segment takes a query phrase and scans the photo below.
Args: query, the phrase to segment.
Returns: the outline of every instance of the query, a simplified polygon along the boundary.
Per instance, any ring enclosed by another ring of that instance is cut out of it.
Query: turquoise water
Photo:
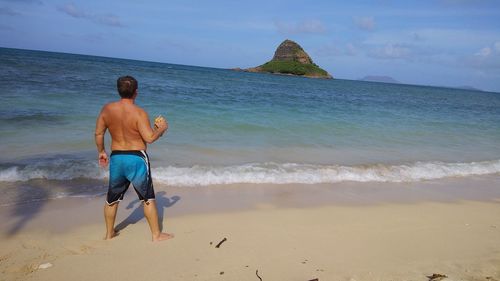
[[[149,111],[151,120],[160,113],[168,119],[170,128],[166,136],[149,147],[155,182],[167,185],[191,186],[233,183],[331,183],[343,181],[415,181],[450,177],[500,173],[500,94],[456,89],[340,80],[319,80],[296,77],[237,72],[229,70],[77,55],[0,48],[0,183],[45,179],[54,180],[105,179],[107,171],[97,168],[93,138],[95,119],[103,104],[117,99],[116,78],[123,75],[132,75],[140,81],[137,104]]]

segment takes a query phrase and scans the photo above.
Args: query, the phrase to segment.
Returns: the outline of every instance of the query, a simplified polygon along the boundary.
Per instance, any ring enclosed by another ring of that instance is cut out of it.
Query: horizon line
[[[234,68],[224,68],[208,66],[194,65],[183,64],[166,62],[160,61],[155,61],[143,59],[138,59],[118,57],[113,57],[102,55],[98,55],[82,53],[72,53],[64,51],[56,51],[36,49],[32,49],[13,47],[8,47],[0,46],[0,49],[8,49],[24,51],[41,52],[62,54],[71,55],[94,57],[110,59],[127,60],[132,61],[152,63],[163,64],[167,64],[181,66],[194,67],[214,69],[223,70],[231,70]],[[480,92],[487,93],[500,94],[500,91],[485,90],[481,89],[471,86],[466,85],[460,86],[432,85],[430,84],[412,84],[404,82],[396,81],[399,83],[391,83],[379,81],[370,81],[362,80],[362,78],[357,79],[341,78],[335,78],[331,80],[342,80],[363,82],[372,83],[379,83],[386,84],[401,85],[423,87],[432,87],[450,89],[459,90]],[[387,76],[385,75],[379,75],[367,74],[364,76]],[[471,87],[475,89],[470,89],[462,88],[460,87]],[[396,80],[390,76],[389,77]]]

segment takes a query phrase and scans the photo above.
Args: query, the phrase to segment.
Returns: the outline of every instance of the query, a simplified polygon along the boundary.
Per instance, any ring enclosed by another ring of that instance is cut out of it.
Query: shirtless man
[[[103,107],[96,121],[95,140],[98,152],[99,163],[103,168],[110,163],[109,185],[104,212],[105,221],[107,230],[105,239],[110,239],[117,235],[114,226],[119,201],[121,201],[130,184],[132,184],[139,198],[143,201],[144,213],[150,228],[153,241],[160,241],[173,238],[173,234],[162,233],[159,226],[158,215],[150,169],[149,158],[146,152],[147,146],[160,138],[168,128],[168,124],[164,118],[160,117],[155,120],[155,128],[151,128],[148,114],[141,108],[134,104],[137,93],[138,83],[132,76],[124,76],[117,79],[117,86],[121,99],[107,104]],[[111,155],[109,159],[104,146],[104,135],[108,128],[111,136]]]

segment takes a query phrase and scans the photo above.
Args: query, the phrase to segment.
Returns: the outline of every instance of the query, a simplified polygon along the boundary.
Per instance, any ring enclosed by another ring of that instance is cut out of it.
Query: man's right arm
[[[106,123],[105,123],[103,114],[104,112],[104,108],[103,108],[100,113],[96,120],[95,137],[95,141],[98,152],[98,156],[99,164],[102,166],[106,166],[108,163],[108,158],[105,150],[104,141],[104,136],[107,128]]]
[[[144,141],[145,142],[149,144],[153,143],[155,141],[163,135],[163,133],[167,130],[168,126],[165,120],[163,118],[162,121],[157,124],[158,126],[157,128],[153,129],[151,127],[148,115],[145,111],[141,110],[139,112],[138,129],[141,136]]]

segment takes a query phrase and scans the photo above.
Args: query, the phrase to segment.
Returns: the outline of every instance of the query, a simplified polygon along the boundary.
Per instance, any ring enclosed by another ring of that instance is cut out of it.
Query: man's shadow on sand
[[[50,189],[40,181],[31,181],[29,185],[16,187],[17,192],[18,194],[14,203],[14,205],[10,212],[11,217],[16,218],[15,222],[6,232],[6,236],[12,236],[17,233],[39,214],[51,196]],[[37,198],[39,200],[33,200],[33,198]]]
[[[155,198],[156,196],[156,201],[158,212],[160,230],[162,231],[163,227],[164,209],[173,206],[176,202],[180,200],[181,196],[173,196],[170,198],[165,196],[167,192],[162,191],[155,194]],[[118,232],[124,229],[131,224],[135,224],[144,218],[143,208],[142,204],[138,204],[138,205],[131,214],[116,226],[114,230]],[[141,201],[138,198],[127,205],[126,209],[130,209],[134,207],[134,206]]]

